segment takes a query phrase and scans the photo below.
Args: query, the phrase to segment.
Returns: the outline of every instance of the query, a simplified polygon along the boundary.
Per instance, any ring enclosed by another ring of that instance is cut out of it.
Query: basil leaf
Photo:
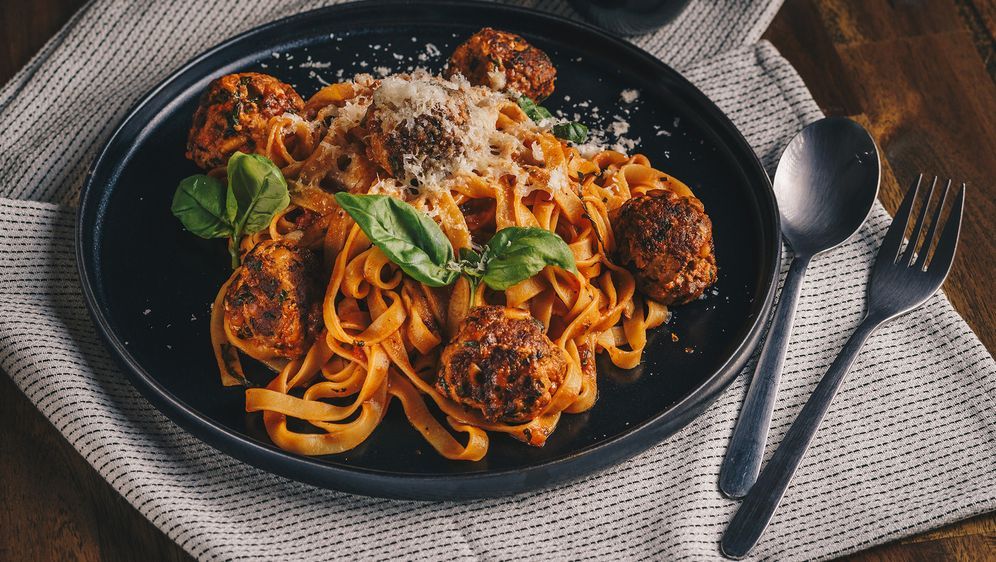
[[[571,122],[567,123],[561,123],[556,125],[552,128],[552,132],[556,137],[570,141],[576,144],[582,144],[587,140],[588,134],[588,128],[583,124],[576,122]]]
[[[567,123],[560,123],[553,126],[552,131],[555,136],[578,144],[584,143],[587,139],[589,130],[587,126],[577,122],[569,122]],[[534,122],[538,122],[544,119],[552,118],[552,114],[545,108],[537,104],[527,96],[520,96],[517,101],[518,104],[523,110]]]
[[[460,261],[458,265],[463,274],[478,280],[483,276],[485,263],[482,263],[482,255],[472,249],[466,248],[460,248],[459,253]]]
[[[233,229],[227,206],[227,191],[224,185],[213,177],[199,174],[185,178],[178,186],[171,205],[171,211],[191,233],[206,239],[227,237],[232,235]]]
[[[483,254],[483,259],[486,260],[483,280],[491,289],[504,290],[538,273],[546,266],[557,266],[572,272],[576,272],[576,266],[573,254],[568,246],[560,236],[546,229],[527,227],[508,227],[497,232],[488,243]]]
[[[460,262],[456,264],[458,269],[467,279],[470,285],[469,304],[472,307],[474,303],[476,291],[482,279],[485,270],[486,264],[483,260],[483,256],[472,249],[462,247],[459,251]]]
[[[371,242],[408,275],[414,279],[429,286],[438,287],[452,284],[460,275],[459,268],[449,268],[454,256],[452,246],[438,225],[429,216],[400,200],[385,195],[357,195],[341,192],[335,194],[336,201],[357,223]]]
[[[529,118],[536,122],[549,118],[552,118],[552,114],[545,108],[537,104],[529,97],[522,95],[517,100],[518,105],[522,108]]]
[[[227,168],[229,189],[228,207],[237,209],[233,220],[236,237],[260,231],[269,225],[274,215],[288,206],[290,200],[286,182],[279,168],[265,156],[236,152],[230,157]]]

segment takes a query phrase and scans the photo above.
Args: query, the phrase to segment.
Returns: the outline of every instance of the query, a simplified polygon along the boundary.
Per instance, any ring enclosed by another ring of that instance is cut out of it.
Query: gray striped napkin
[[[214,3],[93,0],[0,92],[0,131],[0,221],[0,366],[102,476],[142,513],[191,554],[202,559],[505,559],[697,559],[718,557],[718,540],[737,505],[717,493],[717,472],[745,389],[743,376],[707,412],[667,442],[604,473],[545,492],[491,501],[425,504],[358,497],[288,481],[229,458],[177,428],[135,392],[104,349],[92,327],[80,295],[73,254],[74,203],[89,163],[118,120],[140,95],[191,56],[233,34],[283,15],[314,7],[318,2],[223,1]],[[849,552],[996,508],[996,364],[942,294],[921,310],[896,321],[871,339],[835,403],[755,557],[783,559],[820,559]],[[675,65],[733,119],[771,171],[782,147],[802,126],[822,115],[794,70],[768,43],[757,41],[778,8],[779,1],[698,0],[662,31],[636,39],[636,43]],[[861,317],[867,268],[890,219],[879,205],[854,240],[813,262],[804,286],[770,439],[776,445],[830,361]],[[568,8],[555,1],[524,2],[571,16]]]

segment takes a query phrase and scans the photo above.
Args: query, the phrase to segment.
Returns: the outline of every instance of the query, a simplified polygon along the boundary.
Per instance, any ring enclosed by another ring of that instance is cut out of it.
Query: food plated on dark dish
[[[80,256],[89,303],[106,338],[145,394],[181,424],[239,458],[293,477],[364,493],[421,498],[493,496],[543,486],[598,468],[651,445],[694,417],[730,381],[756,341],[759,319],[768,306],[777,265],[777,229],[769,185],[756,159],[729,123],[701,94],[650,56],[588,28],[520,10],[493,5],[440,25],[438,16],[407,6],[416,21],[353,34],[335,26],[350,20],[377,22],[376,14],[362,5],[327,9],[277,22],[221,46],[183,69],[136,108],[95,166],[95,178],[112,178],[97,189],[92,178],[82,201]],[[155,215],[155,236],[168,247],[169,265],[136,255],[137,241],[125,235],[137,206]],[[170,298],[132,286],[117,271],[126,258]],[[572,51],[562,40],[564,31],[591,39],[589,50]],[[107,155],[129,136],[136,148],[116,163]],[[225,63],[249,49],[264,54],[251,63]],[[142,165],[150,184],[128,191]],[[604,56],[628,62],[607,68]],[[590,81],[601,85],[594,93],[579,86]]]
[[[517,35],[485,27],[456,48],[441,77],[423,69],[376,78],[368,73],[321,88],[304,102],[292,86],[261,73],[233,73],[214,80],[201,96],[188,137],[187,157],[209,172],[182,180],[171,209],[189,231],[204,238],[227,238],[234,270],[217,295],[212,311],[211,339],[224,385],[246,385],[246,411],[261,411],[268,436],[282,449],[305,455],[332,455],[353,449],[372,434],[395,399],[411,424],[442,457],[476,462],[487,454],[490,432],[507,434],[529,445],[543,446],[563,415],[588,411],[598,398],[596,356],[604,353],[617,368],[631,369],[639,365],[650,331],[668,321],[668,307],[698,299],[717,279],[711,223],[701,203],[684,183],[654,168],[642,153],[626,154],[589,142],[587,126],[555,116],[529,96],[545,99],[555,92],[556,71],[547,55]],[[251,387],[242,370],[241,353],[272,366],[278,373],[262,388]],[[307,422],[307,430],[290,429],[289,418]]]

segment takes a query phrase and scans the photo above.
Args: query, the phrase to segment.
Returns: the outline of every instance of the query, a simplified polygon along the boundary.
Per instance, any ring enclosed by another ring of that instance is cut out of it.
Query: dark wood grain
[[[962,243],[953,272],[944,290],[990,351],[996,350],[996,309],[991,297],[996,293],[996,240],[990,231],[996,224],[996,35],[996,4],[989,0],[787,0],[765,36],[795,65],[826,114],[850,116],[865,125],[876,137],[886,161],[881,199],[894,212],[902,188],[920,171],[968,182],[970,188]],[[190,558],[116,493],[54,429],[6,376],[0,376],[0,496],[6,509],[0,511],[0,560],[186,560]],[[996,514],[988,514],[850,556],[853,561],[996,560]],[[0,82],[7,81],[82,4],[82,0],[43,0],[30,3],[0,0]]]
[[[4,82],[29,60],[39,49],[75,12],[79,8],[86,3],[82,0],[38,0],[30,2],[20,2],[16,0],[3,0],[0,4],[0,83]]]

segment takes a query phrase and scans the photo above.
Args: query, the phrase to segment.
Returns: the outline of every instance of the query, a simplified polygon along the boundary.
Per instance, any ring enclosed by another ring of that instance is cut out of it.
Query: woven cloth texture
[[[88,165],[129,106],[184,61],[226,37],[287,14],[316,7],[319,3],[213,2],[90,1],[0,92],[0,197],[0,366],[95,469],[148,519],[194,556],[203,560],[290,559],[530,560],[535,559],[706,559],[719,557],[718,541],[737,504],[718,494],[718,471],[746,386],[742,376],[702,416],[664,443],[609,470],[551,490],[511,498],[461,503],[418,503],[360,497],[312,487],[269,474],[224,455],[178,428],[136,393],[99,341],[82,301],[73,250],[74,208]],[[922,309],[894,321],[870,339],[825,421],[754,558],[822,560],[996,508],[996,363],[943,295],[938,294]],[[758,41],[780,2],[694,1],[671,25],[633,41],[676,67],[726,112],[772,172],[782,147],[806,124],[823,116],[798,75],[770,44]],[[770,453],[862,315],[868,268],[890,219],[877,204],[864,228],[847,244],[813,261],[802,292],[771,430]],[[517,2],[575,17],[565,3]]]

